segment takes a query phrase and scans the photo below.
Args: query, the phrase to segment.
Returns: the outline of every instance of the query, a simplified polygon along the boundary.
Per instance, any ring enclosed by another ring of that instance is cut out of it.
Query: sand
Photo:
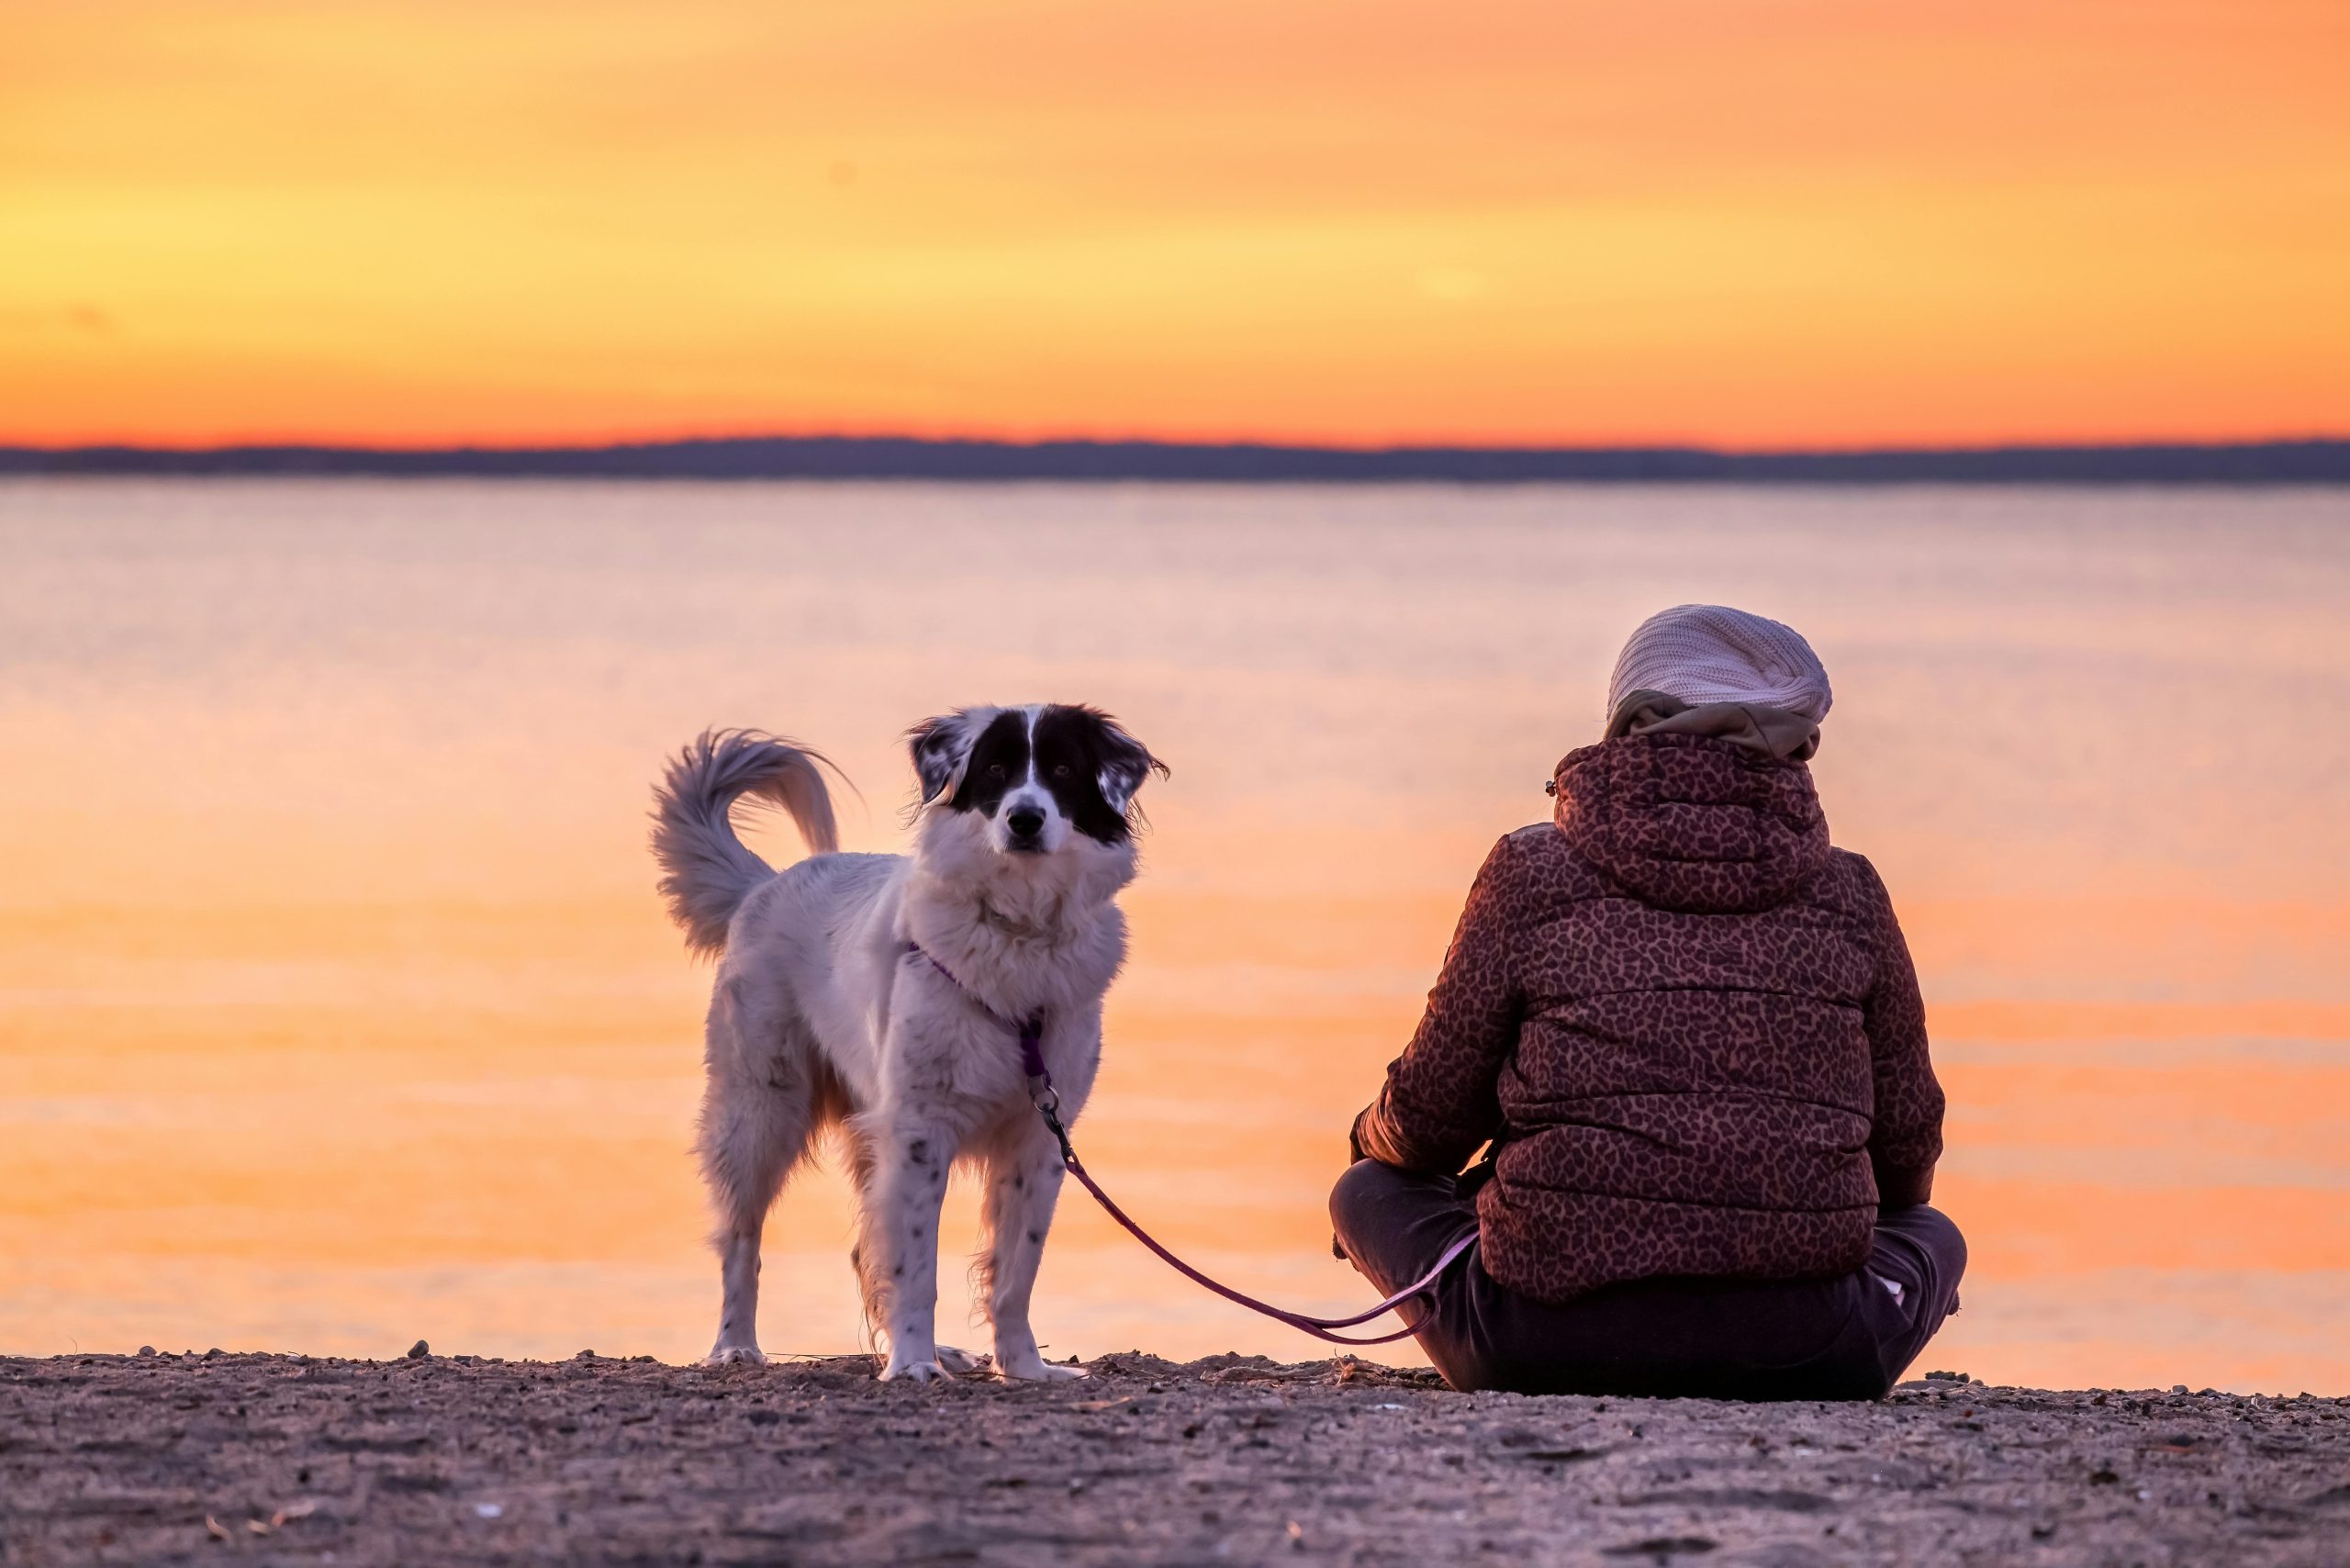
[[[709,1370],[599,1358],[540,1364],[428,1355],[383,1362],[218,1353],[0,1361],[0,1562],[671,1563],[912,1564],[1342,1563],[1421,1568],[1458,1562],[2333,1564],[2350,1563],[2350,1400],[2032,1390],[1919,1381],[1878,1405],[1756,1406],[1710,1402],[1455,1394],[1425,1373],[1340,1360],[1288,1366],[1232,1356],[1178,1365],[1138,1353],[1101,1358],[1089,1380],[1046,1385],[876,1383],[862,1358]]]

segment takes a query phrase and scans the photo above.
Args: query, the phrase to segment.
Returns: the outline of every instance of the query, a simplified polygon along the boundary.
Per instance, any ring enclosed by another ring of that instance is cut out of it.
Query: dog
[[[959,1163],[983,1173],[985,1234],[974,1283],[993,1331],[993,1371],[1005,1379],[1050,1380],[1084,1374],[1043,1360],[1030,1325],[1031,1296],[1064,1170],[1057,1144],[1029,1096],[1016,1021],[1041,1020],[1041,1050],[1065,1126],[1080,1114],[1099,1066],[1103,998],[1126,955],[1125,922],[1114,898],[1136,875],[1137,791],[1166,767],[1109,715],[1086,706],[967,708],[918,724],[906,734],[919,786],[911,856],[842,853],[819,753],[757,732],[706,732],[671,762],[656,791],[652,840],[664,897],[691,951],[719,958],[706,1029],[706,1084],[695,1147],[718,1218],[723,1304],[709,1365],[763,1361],[755,1327],[763,1220],[784,1182],[828,1128],[842,1134],[859,1208],[853,1261],[869,1326],[885,1344],[881,1379],[925,1382],[981,1367],[976,1357],[936,1344],[937,1226],[949,1169]],[[730,808],[744,796],[781,808],[795,823],[811,855],[778,874],[736,838]]]

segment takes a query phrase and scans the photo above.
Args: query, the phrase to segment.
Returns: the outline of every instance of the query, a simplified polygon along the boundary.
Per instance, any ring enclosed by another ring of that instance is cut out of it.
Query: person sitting
[[[1635,631],[1615,667],[1603,740],[1568,754],[1553,773],[1554,819],[1501,837],[1476,877],[1421,1024],[1352,1131],[1353,1163],[1330,1197],[1337,1249],[1385,1294],[1418,1279],[1472,1230],[1478,1244],[1404,1311],[1427,1357],[1454,1388],[1761,1399],[1881,1398],[1956,1306],[1965,1244],[1952,1220],[1929,1205],[1944,1113],[1913,965],[1883,881],[1865,857],[1832,846],[1808,767],[1832,694],[1823,667],[1803,637],[1779,622],[1721,606],[1678,606]]]

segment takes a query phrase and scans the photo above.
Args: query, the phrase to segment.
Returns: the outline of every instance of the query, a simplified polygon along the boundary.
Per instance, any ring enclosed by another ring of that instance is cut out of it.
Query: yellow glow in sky
[[[517,1],[87,0],[10,8],[0,27],[0,441],[531,441],[757,431],[1579,442],[1664,440],[1751,445],[2277,435],[2350,428],[2350,9],[2334,1],[1546,0],[1465,6],[1416,0]]]

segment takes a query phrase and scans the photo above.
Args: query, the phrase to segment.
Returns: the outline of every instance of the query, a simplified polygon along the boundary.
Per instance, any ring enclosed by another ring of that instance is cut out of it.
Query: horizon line
[[[50,446],[0,443],[0,476],[420,477],[742,480],[776,479],[973,481],[1449,483],[1639,482],[2197,484],[2350,484],[2350,435],[2264,439],[1736,449],[1689,443],[1561,445],[1397,444],[1363,446],[1262,441],[1215,442],[1136,438],[769,434],[696,436],[576,443],[389,445],[318,442],[245,442],[192,446],[112,442]]]

